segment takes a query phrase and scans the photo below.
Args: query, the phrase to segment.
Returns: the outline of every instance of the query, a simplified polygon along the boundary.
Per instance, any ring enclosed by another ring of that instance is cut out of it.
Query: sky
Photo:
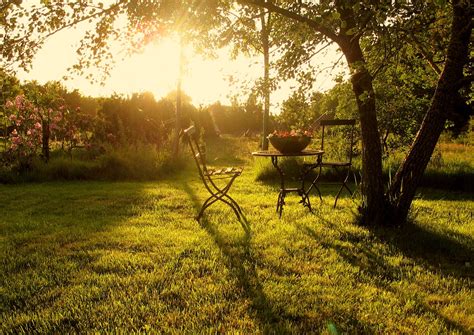
[[[127,95],[133,93],[148,91],[153,93],[156,99],[163,97],[176,88],[179,69],[179,47],[177,41],[168,38],[153,43],[147,46],[143,53],[135,54],[122,61],[118,61],[110,76],[103,85],[89,82],[87,79],[76,76],[63,83],[70,89],[79,89],[82,94],[93,96],[106,96],[116,93]],[[241,93],[239,82],[256,79],[263,74],[262,57],[249,58],[241,56],[234,60],[230,59],[228,50],[218,50],[216,59],[205,59],[188,48],[185,51],[186,69],[182,85],[184,92],[191,97],[193,105],[205,105],[219,101],[224,104],[230,104],[230,96]],[[62,81],[67,72],[67,68],[73,65],[76,60],[76,50],[84,30],[80,27],[75,29],[69,29],[52,36],[34,58],[32,69],[27,73],[21,70],[17,76],[22,80],[36,80],[41,83],[53,80]],[[291,94],[293,82],[282,83],[281,88],[272,93],[272,113],[278,114],[281,102]],[[333,86],[332,74],[327,70],[319,75],[314,88],[320,91],[327,90]],[[314,60],[323,68],[329,66],[336,57],[336,52],[333,48],[325,57]],[[229,76],[236,81],[232,84],[228,81]]]

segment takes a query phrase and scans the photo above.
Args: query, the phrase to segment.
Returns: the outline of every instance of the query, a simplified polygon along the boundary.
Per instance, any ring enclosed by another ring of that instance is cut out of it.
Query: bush
[[[0,183],[10,183],[32,181],[75,180],[155,180],[169,173],[180,170],[184,163],[182,157],[175,157],[166,149],[159,150],[155,146],[142,144],[117,148],[112,147],[106,148],[100,156],[87,158],[86,154],[73,155],[73,157],[62,155],[58,153],[54,154],[48,163],[38,159],[34,160],[28,170],[18,172],[12,167],[0,167]]]

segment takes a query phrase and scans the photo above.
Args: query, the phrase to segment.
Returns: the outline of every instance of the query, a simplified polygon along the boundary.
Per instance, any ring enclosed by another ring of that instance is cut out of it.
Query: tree
[[[240,52],[247,54],[252,54],[257,53],[263,55],[263,73],[262,80],[258,80],[254,85],[254,90],[260,94],[263,98],[263,103],[262,136],[260,146],[262,150],[268,150],[269,141],[268,141],[270,117],[271,93],[275,88],[276,78],[271,79],[271,54],[277,48],[279,43],[274,37],[273,31],[274,17],[271,12],[263,8],[241,7],[232,12],[233,19],[227,30],[223,31],[223,44],[231,44],[233,47],[233,56],[235,56]]]
[[[67,90],[58,82],[49,82],[44,85],[40,85],[34,80],[23,85],[23,90],[27,99],[38,109],[37,114],[41,121],[42,141],[42,156],[45,161],[49,161],[50,153],[50,143],[53,121],[56,117],[60,109],[64,108],[64,101],[63,97]]]
[[[438,139],[447,117],[447,111],[453,110],[452,96],[456,95],[463,80],[463,70],[468,58],[473,11],[471,1],[458,0],[452,2],[452,19],[450,39],[444,70],[438,81],[438,86],[419,132],[386,197],[384,193],[381,165],[381,150],[375,104],[375,95],[373,85],[373,76],[369,71],[361,44],[362,36],[372,33],[377,36],[382,28],[388,28],[390,20],[401,18],[400,13],[408,13],[408,16],[416,16],[416,3],[403,2],[399,5],[391,6],[391,2],[372,3],[372,2],[321,1],[317,6],[301,1],[288,8],[277,5],[273,1],[257,0],[242,1],[242,3],[263,7],[311,27],[316,34],[337,43],[344,55],[351,71],[351,80],[359,111],[362,135],[362,157],[363,169],[362,192],[365,198],[363,210],[364,219],[367,223],[382,224],[388,219],[398,223],[405,221],[417,187]]]
[[[429,108],[424,118],[420,129],[408,154],[397,173],[388,193],[392,213],[397,221],[404,220],[407,216],[417,187],[430,158],[447,119],[456,106],[456,97],[466,78],[463,72],[469,56],[469,48],[472,30],[473,7],[470,1],[452,1],[452,8],[453,12],[449,42],[444,68],[438,80],[437,86]]]

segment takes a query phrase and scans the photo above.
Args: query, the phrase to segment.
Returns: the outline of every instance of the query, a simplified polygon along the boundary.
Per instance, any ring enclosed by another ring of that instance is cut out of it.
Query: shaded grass
[[[249,221],[250,231],[245,231],[227,206],[211,205],[200,225],[193,219],[207,195],[191,163],[175,176],[156,182],[70,182],[0,186],[0,333],[148,332],[153,333],[335,333],[471,333],[474,329],[473,277],[474,231],[472,195],[427,190],[415,201],[412,225],[398,229],[370,229],[353,224],[357,204],[345,194],[340,198],[337,209],[331,209],[336,188],[323,187],[324,203],[312,196],[314,215],[298,204],[298,197],[289,195],[281,220],[275,212],[278,184],[274,182],[255,182],[255,171],[245,154],[253,149],[251,143],[237,146],[241,154],[212,160],[217,164],[245,164],[244,174],[236,180],[230,192],[242,207]],[[209,157],[221,157],[217,143],[208,150]]]

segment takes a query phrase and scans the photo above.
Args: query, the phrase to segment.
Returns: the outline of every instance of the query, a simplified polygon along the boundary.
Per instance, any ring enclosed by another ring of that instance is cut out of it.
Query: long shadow
[[[474,278],[474,269],[465,265],[472,261],[474,254],[474,240],[468,236],[453,232],[449,232],[449,235],[428,229],[419,225],[414,222],[410,222],[399,228],[390,228],[370,227],[371,232],[382,241],[388,243],[408,257],[423,265],[427,266],[446,276],[453,276],[459,278]]]
[[[142,183],[77,182],[52,182],[54,183],[16,185],[5,187],[0,193],[0,222],[0,260],[0,285],[9,291],[0,300],[0,313],[8,313],[15,310],[25,314],[24,320],[20,321],[11,330],[13,334],[35,326],[35,315],[37,310],[51,306],[62,295],[54,294],[59,286],[63,291],[74,284],[74,280],[86,268],[98,274],[113,272],[117,269],[112,266],[107,268],[90,266],[100,257],[99,251],[120,250],[124,247],[116,240],[107,240],[108,234],[125,221],[143,211],[153,207],[154,197],[147,196],[143,191]],[[75,321],[65,317],[55,321],[49,320],[43,322],[61,323],[71,321],[62,331],[76,332]],[[132,246],[139,250],[144,249],[138,244]],[[28,290],[20,289],[28,285]],[[48,278],[43,281],[38,278]]]
[[[458,278],[473,278],[474,274],[472,268],[465,266],[466,262],[471,260],[474,253],[472,247],[473,243],[472,239],[463,236],[464,241],[460,242],[444,235],[423,228],[413,223],[409,224],[402,228],[371,228],[372,235],[368,240],[348,231],[344,231],[331,222],[317,214],[324,224],[340,232],[342,240],[349,242],[350,246],[342,245],[333,240],[324,240],[310,227],[303,225],[297,227],[325,247],[336,251],[341,257],[354,266],[359,267],[368,277],[368,282],[375,285],[381,289],[390,291],[399,296],[403,297],[404,293],[399,291],[390,284],[390,282],[403,280],[403,269],[390,264],[379,254],[371,248],[371,240],[377,240],[388,244],[392,248],[399,251],[419,265],[429,268],[446,276],[452,276]],[[437,310],[424,302],[417,299],[417,305],[427,312],[435,314],[451,329],[466,334],[470,331],[462,325],[444,316]]]
[[[457,201],[474,201],[474,192],[459,191],[456,189],[448,189],[448,191],[444,190],[440,188],[436,188],[420,187],[417,192],[418,196],[417,197],[422,199],[431,200]]]
[[[271,303],[265,294],[261,283],[258,277],[256,269],[257,259],[254,258],[253,252],[250,243],[251,239],[251,235],[249,230],[244,229],[245,234],[239,241],[230,241],[220,233],[217,227],[204,216],[201,220],[201,225],[212,238],[221,251],[232,274],[234,275],[246,298],[252,302],[251,306],[257,319],[265,333],[276,334],[288,334],[293,333],[285,325],[285,318],[273,308]],[[183,184],[184,189],[194,203],[194,207],[199,209],[201,204],[192,188],[188,184]]]

